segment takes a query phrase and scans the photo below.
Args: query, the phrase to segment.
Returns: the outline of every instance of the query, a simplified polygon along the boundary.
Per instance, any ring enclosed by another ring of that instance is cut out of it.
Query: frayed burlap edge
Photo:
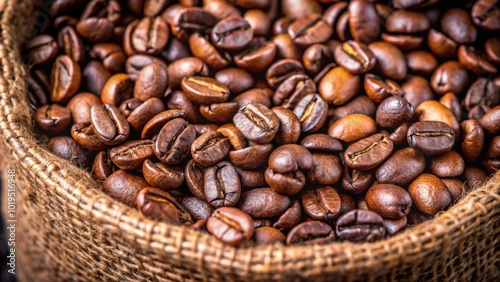
[[[302,280],[373,281],[378,280],[419,281],[491,281],[499,276],[500,255],[498,250],[500,201],[500,172],[484,186],[475,189],[448,211],[442,213],[434,219],[381,242],[365,244],[336,243],[324,246],[298,247],[271,246],[240,248],[226,246],[209,235],[148,220],[135,211],[111,199],[99,191],[99,186],[87,173],[56,157],[37,144],[32,132],[31,112],[26,97],[26,86],[22,78],[25,72],[21,63],[19,45],[29,19],[33,18],[36,1],[22,0],[0,0],[0,126],[5,168],[16,169],[18,226],[17,237],[19,278],[23,281],[219,281],[227,280],[244,281],[289,281]]]

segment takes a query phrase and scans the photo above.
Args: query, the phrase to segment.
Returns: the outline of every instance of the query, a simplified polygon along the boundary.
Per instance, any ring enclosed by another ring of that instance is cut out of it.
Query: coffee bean
[[[199,165],[192,159],[187,162],[187,163],[184,169],[184,174],[186,186],[193,195],[201,199],[205,199],[204,188],[204,168]]]
[[[290,200],[288,196],[285,196],[278,193],[269,188],[256,188],[242,194],[238,203],[236,206],[237,207],[254,218],[270,218],[282,215],[290,206]]]
[[[279,127],[279,119],[270,109],[263,105],[258,103],[253,104],[249,104],[241,108],[240,109],[233,119],[234,124],[245,137],[250,140],[257,143],[266,143],[273,139],[277,132]]]
[[[181,203],[185,208],[190,213],[193,218],[194,221],[204,220],[208,220],[208,219],[213,212],[214,210],[207,202],[196,197],[190,196],[185,196],[187,197],[182,197],[180,200]]]
[[[256,37],[248,44],[247,48],[234,56],[233,59],[234,63],[239,67],[247,71],[256,73],[265,70],[272,62],[276,55],[277,49],[276,44],[270,41],[266,41],[266,39],[262,37]]]
[[[206,64],[212,68],[216,69],[220,69],[225,67],[229,65],[232,60],[228,53],[221,53],[209,40],[209,39],[198,33],[195,33],[190,36],[188,41],[190,49],[193,55],[203,60]]]
[[[303,147],[299,145],[293,144],[287,144],[279,147],[274,150],[269,157],[268,165],[274,172],[283,173],[289,173],[294,172],[298,170],[302,170],[306,171],[310,169],[313,165],[313,159],[311,153]]]
[[[340,210],[341,206],[341,200],[339,195],[336,190],[331,187],[327,186],[317,188],[304,190],[301,194],[301,201],[303,208],[307,215],[308,215],[315,220],[330,222],[334,221],[339,215]]]
[[[371,242],[380,240],[384,238],[386,234],[386,231],[382,217],[374,212],[366,210],[355,209],[341,216],[336,223],[336,232],[338,239],[342,241],[361,242]]]
[[[106,70],[101,62],[95,60],[88,63],[83,70],[82,77],[82,83],[84,87],[90,92],[98,95],[102,93],[105,85],[108,80],[111,76],[110,72]]]
[[[183,42],[187,42],[189,37],[192,33],[209,34],[211,29],[214,27],[218,20],[210,13],[200,8],[196,7],[190,7],[181,10],[171,19],[170,23],[170,27],[173,35],[178,39]]]
[[[185,118],[185,112],[178,110],[168,110],[158,114],[151,118],[149,120],[144,126],[141,135],[141,139],[145,139],[153,137],[153,135],[157,134],[166,123],[176,118]]]
[[[455,140],[455,134],[451,128],[446,123],[438,121],[422,121],[413,124],[408,130],[407,137],[408,144],[413,148],[427,155],[433,155],[445,153],[453,147]]]
[[[123,142],[129,136],[130,132],[129,125],[125,118],[114,105],[105,104],[103,105],[96,105],[91,108],[91,123],[94,130],[100,140],[107,145],[115,145]]]
[[[229,152],[229,157],[232,163],[237,166],[243,169],[256,169],[266,164],[273,150],[272,144],[268,144],[260,145],[259,144],[235,150]]]
[[[203,61],[198,58],[194,57],[187,57],[175,61],[168,65],[167,71],[168,75],[168,84],[170,88],[174,89],[178,89],[181,85],[181,81],[186,77],[197,76],[207,76],[209,71],[208,67]]]
[[[137,77],[133,92],[135,97],[145,101],[151,98],[163,98],[168,85],[168,76],[167,69],[164,63],[154,62],[149,64],[142,68]]]
[[[320,14],[313,13],[303,17],[299,18],[288,26],[288,33],[294,41],[299,47],[303,47],[311,45],[317,43],[322,43],[327,41],[333,33],[333,29],[322,19]]]
[[[382,101],[377,109],[376,114],[376,121],[379,126],[383,127],[394,128],[411,119],[414,113],[414,109],[412,105],[404,98],[400,96],[391,96]]]
[[[499,134],[500,132],[500,105],[497,106],[491,109],[480,119],[480,123],[486,133],[493,136]]]
[[[431,174],[425,173],[418,177],[409,185],[408,192],[410,195],[414,206],[419,210],[430,215],[434,215],[448,206],[451,202],[451,196],[445,184],[437,177]]]
[[[402,218],[394,220],[395,219],[385,219],[383,220],[386,231],[388,236],[392,236],[402,231],[406,228],[407,224],[407,217],[402,217]]]
[[[228,68],[220,71],[215,74],[215,79],[224,85],[226,85],[232,94],[239,94],[249,89],[255,84],[255,80],[253,76],[245,70],[237,68]]]
[[[369,188],[373,181],[373,173],[371,172],[356,170],[354,170],[347,166],[344,166],[344,169],[341,181],[341,185],[344,190],[353,194],[362,194],[365,190]]]
[[[313,153],[312,155],[314,163],[310,170],[306,172],[307,181],[311,183],[317,183],[323,185],[331,185],[335,183],[340,179],[342,172],[342,166],[340,160],[337,156],[329,154],[325,154]]]
[[[238,209],[230,207],[222,207],[215,210],[207,221],[207,230],[218,239],[225,243],[232,245],[238,245],[248,240],[252,237],[254,231],[252,218],[249,215]]]
[[[137,206],[143,215],[151,219],[168,223],[173,225],[192,224],[193,220],[187,209],[171,195],[167,192],[156,188],[148,187],[141,190],[137,196]]]
[[[57,57],[52,68],[51,81],[51,100],[56,103],[61,103],[63,104],[70,100],[71,97],[76,94],[80,86],[81,80],[81,71],[79,65],[75,62],[69,57],[65,55],[60,55],[62,56]]]
[[[264,245],[268,245],[278,243],[284,243],[286,238],[284,234],[276,228],[264,226],[265,227],[260,227],[255,229],[254,234],[254,239],[257,244]]]
[[[190,100],[194,103],[208,105],[214,103],[220,103],[225,102],[228,98],[230,94],[229,89],[223,84],[212,78],[204,77],[194,76],[192,77],[184,78],[181,84],[182,88],[189,100]]]
[[[408,184],[424,171],[425,167],[425,158],[421,153],[411,148],[404,148],[395,152],[383,163],[378,167],[375,173],[376,179],[381,183],[388,183],[402,186]]]
[[[385,218],[392,219],[401,219],[409,214],[412,203],[412,199],[406,190],[399,186],[391,184],[376,184],[369,188],[365,197],[366,203],[368,208]]]
[[[360,140],[348,147],[344,153],[344,158],[346,165],[357,170],[368,170],[377,166],[385,160],[392,152],[394,143],[382,134],[378,133]]]
[[[458,122],[460,122],[462,118],[462,106],[460,105],[460,101],[458,97],[454,94],[450,92],[442,96],[439,100],[439,102],[449,109],[454,115],[456,118]]]
[[[376,40],[376,39],[380,33],[380,29],[381,29],[379,17],[376,11],[374,3],[360,0],[350,1],[348,8],[350,32],[352,36],[356,41],[367,44]]]
[[[369,48],[365,44],[356,42],[357,41],[352,41],[347,41],[336,47],[334,55],[337,63],[348,71],[353,74],[360,74],[365,73],[369,71],[374,68],[377,61],[375,56]]]
[[[327,224],[320,221],[307,221],[309,222],[304,222],[294,227],[288,234],[286,240],[286,245],[309,245],[326,244],[336,240],[336,236],[334,230]]]
[[[42,34],[37,36],[36,36],[28,42],[25,48],[28,53],[27,56],[29,62],[34,65],[45,64],[50,62],[57,56],[58,52],[58,47],[57,43],[54,38],[50,35],[46,34]]]
[[[191,154],[193,159],[199,164],[206,167],[215,165],[226,157],[229,152],[231,148],[231,144],[228,138],[219,132],[208,132],[195,139],[191,145]]]
[[[123,73],[119,73],[114,75],[110,77],[104,86],[101,95],[101,101],[105,104],[110,104],[116,106],[120,105],[124,101],[132,97],[132,93],[134,86],[132,81],[128,75]]]
[[[306,179],[304,174],[299,170],[289,173],[284,174],[275,172],[268,167],[265,171],[264,175],[266,182],[272,189],[281,194],[289,195],[293,195],[299,193],[306,183]]]
[[[74,123],[90,123],[90,110],[92,106],[102,104],[98,96],[91,93],[83,92],[76,95],[68,101],[67,107],[71,113],[71,118]]]
[[[415,109],[422,103],[429,100],[433,99],[434,94],[430,86],[428,81],[424,78],[419,76],[411,76],[407,81],[407,82],[402,85],[402,89],[404,93],[403,96]]]
[[[271,38],[271,41],[275,44],[277,53],[280,58],[287,59],[300,60],[301,55],[302,55],[300,50],[294,42],[292,38],[288,34],[286,30],[284,30],[282,34],[278,34]],[[283,28],[288,28],[288,26],[287,26]]]
[[[377,69],[388,78],[396,80],[401,80],[405,78],[407,73],[407,67],[405,58],[403,54],[400,49],[392,44],[386,42],[380,41],[369,43],[368,47],[376,57],[377,65]]]
[[[71,115],[70,111],[66,108],[56,104],[46,105],[39,108],[37,110],[35,119],[40,128],[47,132],[56,134],[60,133],[66,129],[69,125],[71,121]]]
[[[196,133],[194,127],[182,118],[175,118],[166,123],[159,132],[155,145],[155,155],[159,160],[168,165],[180,164],[189,154],[191,145],[196,137]]]
[[[496,1],[480,0],[473,5],[471,14],[473,19],[474,23],[487,30],[496,31],[500,30],[500,23],[498,19],[499,11]]]
[[[276,89],[280,84],[293,75],[298,74],[305,73],[302,64],[298,61],[290,59],[283,59],[277,61],[268,68],[266,72],[266,80],[271,88]]]
[[[150,140],[135,140],[133,141],[129,141],[111,149],[109,153],[110,158],[115,165],[121,169],[128,170],[136,170],[142,167],[144,161],[153,157],[154,155],[154,142]]]
[[[305,133],[317,132],[322,127],[325,122],[327,117],[328,107],[327,102],[323,99],[321,95],[317,94],[308,94],[301,99],[298,103],[294,109],[294,114],[298,117],[301,124],[301,131]]]
[[[466,44],[471,43],[475,41],[477,36],[477,31],[473,24],[469,13],[462,9],[457,8],[453,8],[448,10],[442,15],[441,20],[441,28],[443,32],[456,42],[460,44]]]
[[[479,105],[487,108],[491,108],[500,103],[500,88],[492,81],[485,78],[478,78],[469,88],[466,94],[464,101],[464,105],[466,109],[470,111],[474,107]]]
[[[100,43],[94,45],[90,53],[90,56],[95,59],[101,59],[105,68],[112,73],[116,73],[123,72],[126,59],[125,55],[122,49],[119,45],[110,43]]]
[[[426,75],[430,74],[434,71],[438,64],[437,59],[430,53],[426,51],[420,50],[416,50],[405,55],[408,68],[413,72],[420,73]]]
[[[113,173],[116,169],[114,165],[109,158],[106,152],[107,151],[100,151],[96,156],[93,163],[93,173],[96,179],[103,182]]]
[[[231,17],[228,17],[218,22],[213,28],[211,32],[211,38],[216,47],[225,50],[232,51],[236,51],[241,49],[245,47],[253,38],[253,32],[251,27],[249,23],[244,19],[240,17],[235,16]]]
[[[374,120],[370,117],[363,114],[350,114],[339,119],[335,121],[331,124],[328,129],[328,135],[341,141],[346,142],[354,142],[371,135],[375,133],[377,129],[377,126]]]
[[[341,67],[336,67],[330,71],[323,77],[319,83],[318,90],[324,100],[328,103],[332,103],[335,105],[342,105],[350,100],[358,93],[359,89],[359,84],[360,78],[358,75],[354,75],[348,72],[345,68]]]
[[[273,92],[271,89],[267,88],[262,89],[260,88],[254,88],[240,94],[232,100],[237,103],[239,108],[245,107],[247,104],[259,103],[269,108],[272,106],[271,99],[272,94],[273,96]]]
[[[463,133],[461,146],[462,154],[467,161],[473,161],[477,159],[481,153],[484,146],[485,138],[485,134],[483,128],[477,120],[472,119],[468,120],[462,121],[461,126],[461,130]]]
[[[88,154],[75,140],[70,137],[66,136],[58,136],[51,138],[47,146],[48,149],[57,156],[62,158],[68,161],[70,161],[77,166],[84,167],[88,165],[90,161]]]
[[[474,47],[470,46],[461,45],[458,50],[458,58],[459,62],[463,65],[469,70],[477,74],[497,73],[498,69],[491,63],[487,59],[485,55]]]
[[[184,118],[188,121],[192,123],[199,123],[202,118],[199,112],[199,107],[191,102],[187,97],[184,92],[180,91],[175,91],[167,97],[165,105],[167,109],[175,110],[179,110],[184,112]]]
[[[107,145],[103,143],[95,132],[90,122],[88,123],[75,123],[71,128],[71,136],[77,143],[83,147],[93,151],[100,151],[106,149]]]
[[[166,66],[165,62],[158,58],[148,55],[141,54],[137,54],[128,57],[125,63],[125,68],[126,72],[134,82],[137,78],[141,70],[145,67],[153,63],[158,63],[163,64],[164,68]]]
[[[439,94],[444,94],[448,92],[451,92],[457,95],[462,94],[468,84],[468,75],[466,70],[464,66],[455,61],[447,61],[439,66],[434,72],[431,78],[431,86],[434,91]]]
[[[110,175],[103,184],[103,192],[109,196],[131,207],[136,208],[137,206],[137,197],[140,191],[144,188],[148,186],[148,183],[141,177],[123,170],[118,170]]]
[[[310,77],[304,74],[296,74],[289,77],[282,82],[277,88],[272,98],[275,105],[280,105],[285,108],[289,109],[293,109],[298,103],[302,98],[311,93],[316,93],[316,85]]]
[[[462,157],[455,151],[451,150],[441,155],[435,156],[431,158],[430,165],[430,172],[435,175],[439,177],[455,177],[461,175],[465,167],[465,163]]]
[[[153,18],[145,17],[137,23],[131,34],[131,46],[135,52],[142,54],[147,54],[154,55],[159,54],[166,45],[169,37],[169,30],[167,25],[161,17],[157,17]]]
[[[181,167],[177,167],[169,166],[165,164],[161,163],[155,163],[149,159],[146,159],[143,163],[142,168],[142,172],[146,181],[147,181],[149,185],[165,190],[170,190],[175,189],[182,185],[184,181],[184,173]]]
[[[204,174],[204,192],[207,201],[215,208],[233,206],[238,202],[241,194],[241,184],[237,173],[233,165],[228,162],[220,162],[214,166],[207,168]]]

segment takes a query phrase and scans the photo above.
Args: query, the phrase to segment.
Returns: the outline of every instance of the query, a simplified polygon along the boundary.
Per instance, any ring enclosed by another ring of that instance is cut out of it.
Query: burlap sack
[[[297,247],[269,246],[250,248],[236,248],[224,245],[209,235],[148,220],[135,211],[111,199],[99,191],[99,186],[87,173],[52,155],[34,140],[32,130],[32,114],[26,98],[26,86],[22,78],[25,70],[21,64],[20,44],[34,14],[34,9],[41,7],[32,0],[2,0],[0,4],[0,128],[5,169],[15,169],[17,198],[17,278],[21,281],[143,281],[147,280],[160,281],[213,281],[234,280],[241,281],[302,280],[371,281],[375,280],[466,281],[492,281],[499,278],[500,172],[486,185],[474,190],[448,211],[442,213],[433,220],[381,242],[366,244],[335,243],[325,246]],[[5,196],[2,200],[5,216]]]

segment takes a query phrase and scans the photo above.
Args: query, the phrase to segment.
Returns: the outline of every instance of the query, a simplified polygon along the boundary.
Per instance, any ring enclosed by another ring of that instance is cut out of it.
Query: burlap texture
[[[499,242],[500,228],[500,172],[485,186],[475,189],[448,211],[438,215],[435,219],[380,242],[363,244],[335,243],[324,246],[298,247],[270,246],[239,248],[227,246],[208,235],[148,220],[135,211],[111,199],[99,191],[99,186],[89,174],[52,155],[34,139],[32,131],[32,114],[26,98],[26,86],[22,78],[26,71],[21,63],[20,44],[38,5],[32,0],[0,0],[0,129],[5,169],[15,169],[17,178],[17,264],[18,278],[22,281],[199,281],[284,281],[306,280],[367,281],[389,280],[408,281],[498,281],[500,260]]]

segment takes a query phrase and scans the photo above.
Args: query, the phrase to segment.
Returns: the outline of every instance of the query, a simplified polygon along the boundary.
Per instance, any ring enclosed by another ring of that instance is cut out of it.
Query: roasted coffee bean
[[[346,142],[353,142],[369,136],[375,133],[377,129],[377,126],[374,120],[370,117],[363,114],[350,114],[339,119],[335,121],[329,126],[328,131],[328,135],[341,141]]]
[[[439,100],[439,102],[449,109],[454,115],[459,122],[461,121],[462,117],[462,111],[459,98],[454,94],[450,92],[442,96]]]
[[[491,62],[496,64],[500,64],[500,38],[497,38],[493,37],[486,40],[484,48],[485,48],[485,52],[487,57]]]
[[[40,128],[49,133],[55,134],[60,133],[66,129],[71,122],[71,112],[66,108],[56,104],[46,105],[39,108],[37,110],[35,119]]]
[[[108,146],[102,142],[97,135],[94,130],[90,122],[86,123],[75,123],[71,128],[71,136],[77,143],[83,147],[93,151],[99,151],[104,149]]]
[[[266,39],[262,37],[255,37],[248,45],[244,50],[234,56],[233,59],[234,63],[239,67],[247,71],[256,73],[265,70],[272,62],[276,55],[277,49],[276,44],[271,41],[266,41]]]
[[[255,83],[255,80],[253,76],[245,70],[237,68],[228,68],[223,70],[219,71],[215,74],[215,79],[221,83],[227,86],[229,90],[233,95],[238,94],[250,89]]]
[[[241,108],[249,104],[258,103],[259,103],[269,108],[271,108],[272,105],[271,100],[271,96],[273,95],[273,91],[271,89],[267,88],[254,88],[240,94],[231,101],[236,102],[238,103],[238,107]]]
[[[288,196],[282,195],[274,191],[270,188],[256,188],[242,194],[238,203],[236,207],[240,209],[254,218],[270,218],[282,215],[290,206],[291,201]]]
[[[236,166],[235,167],[240,179],[241,185],[244,188],[253,188],[267,186],[264,175],[264,171],[262,170],[244,170]]]
[[[406,228],[407,224],[407,217],[402,217],[402,218],[394,220],[395,219],[385,219],[383,220],[386,231],[388,236],[392,236],[402,231]]]
[[[306,183],[306,179],[304,174],[299,170],[294,172],[288,173],[283,174],[275,172],[268,167],[265,171],[264,175],[266,182],[272,189],[281,194],[289,195],[293,195],[299,193]]]
[[[269,157],[268,165],[274,172],[283,173],[290,173],[299,170],[307,171],[312,167],[314,162],[311,154],[308,150],[301,146],[296,144],[287,144],[279,147],[274,150]]]
[[[62,55],[56,58],[52,68],[51,79],[51,100],[56,103],[64,104],[72,98],[72,96],[76,94],[80,86],[81,80],[81,70],[78,64],[69,57],[65,55]]]
[[[260,145],[255,145],[235,150],[229,152],[229,157],[232,163],[237,166],[243,169],[256,169],[266,164],[273,150],[272,144],[266,144]]]
[[[110,43],[100,43],[94,45],[90,53],[90,56],[95,59],[99,59],[103,61],[103,66],[112,73],[116,73],[123,72],[126,59],[125,55],[122,49],[119,45]]]
[[[343,67],[348,71],[353,74],[360,74],[365,73],[369,71],[374,68],[377,61],[375,56],[369,48],[365,44],[350,40],[343,43],[337,46],[334,53],[335,60],[339,65]]]
[[[151,138],[160,131],[163,126],[168,122],[176,118],[185,118],[186,114],[180,110],[168,110],[158,114],[151,118],[149,120],[144,126],[141,135],[141,139]]]
[[[215,165],[226,157],[229,152],[231,148],[231,144],[229,139],[219,132],[208,132],[195,139],[191,145],[191,155],[193,159],[199,164],[206,167]]]
[[[380,240],[384,238],[386,234],[386,231],[382,217],[374,212],[366,210],[355,209],[341,216],[336,223],[336,232],[338,239],[342,241],[361,242],[371,242]]]
[[[207,65],[201,60],[195,57],[187,57],[175,61],[168,65],[167,71],[168,75],[168,82],[169,88],[173,89],[177,89],[181,86],[181,82],[185,77],[198,76],[207,76],[209,72]]]
[[[387,183],[402,186],[407,184],[414,180],[419,175],[424,172],[425,166],[425,158],[421,153],[411,148],[404,148],[395,152],[383,163],[378,167],[375,173],[375,176],[379,183]]]
[[[296,143],[300,137],[301,131],[301,125],[300,121],[297,117],[291,110],[281,107],[275,107],[271,109],[276,115],[280,121],[280,126],[277,133],[275,137],[276,142],[280,145]]]
[[[164,63],[154,62],[149,64],[142,68],[138,75],[135,83],[133,92],[135,98],[145,101],[151,98],[163,98],[163,97],[168,86],[168,76],[167,69]]]
[[[498,8],[498,1],[484,0],[479,0],[473,5],[471,14],[473,22],[478,25],[482,28],[487,30],[496,31],[500,30],[500,22],[498,18],[500,11]]]
[[[453,147],[455,140],[455,134],[449,125],[440,121],[422,121],[413,124],[408,130],[407,137],[408,144],[413,148],[427,155],[435,155],[444,153],[448,151]]]
[[[136,170],[142,167],[144,161],[150,159],[154,157],[154,142],[150,140],[136,140],[132,141],[128,141],[113,148],[109,151],[109,155],[111,160],[118,168],[126,170]]]
[[[223,84],[212,78],[206,77],[196,76],[188,77],[183,79],[181,83],[182,88],[189,100],[193,102],[193,103],[207,105],[215,103],[221,103],[226,101],[229,97],[230,93],[228,88]]]
[[[131,47],[136,53],[143,54],[155,55],[160,53],[166,45],[168,41],[169,35],[169,30],[167,25],[161,17],[149,18],[150,17],[145,17],[138,22],[136,22],[129,24],[132,25],[135,23],[135,27],[133,27],[133,30],[130,35],[131,36],[130,41]]]
[[[477,74],[497,73],[498,69],[491,63],[487,59],[485,55],[474,47],[470,46],[461,45],[458,50],[458,61],[469,70]]]
[[[382,134],[378,133],[360,140],[349,146],[344,153],[344,158],[346,165],[353,169],[360,170],[368,170],[374,168],[387,159],[392,152],[394,143]]]
[[[161,13],[168,5],[170,1],[166,0],[162,0],[156,1],[146,0],[145,2],[144,0],[144,5],[143,12],[146,17],[153,17]]]
[[[193,218],[187,209],[177,200],[167,192],[160,189],[149,187],[142,189],[137,196],[137,207],[143,215],[151,219],[168,223],[173,225],[192,224],[193,222]]]
[[[496,171],[500,170],[500,136],[495,136],[490,142],[489,146],[488,146],[485,160],[483,160],[482,164],[485,169],[489,172],[492,173],[496,173]]]
[[[225,50],[232,51],[236,51],[241,49],[245,47],[253,38],[253,32],[249,22],[242,18],[235,16],[231,16],[233,17],[228,17],[218,22],[213,28],[211,32],[211,38],[216,47]]]
[[[57,156],[67,160],[78,166],[83,167],[87,166],[90,162],[88,154],[75,140],[68,136],[57,136],[52,138],[51,138],[47,146],[47,148]]]
[[[393,128],[397,127],[403,123],[411,119],[414,113],[414,109],[412,105],[404,98],[400,96],[391,96],[382,101],[377,109],[376,114],[376,121],[378,125],[382,127]]]
[[[355,40],[359,42],[367,44],[376,40],[379,35],[381,30],[380,21],[379,17],[376,11],[375,6],[373,2],[368,2],[359,0],[355,0],[350,2],[348,7],[349,17],[349,21],[350,33]]]
[[[116,168],[108,157],[106,151],[100,151],[96,156],[93,163],[93,173],[96,179],[103,182],[114,172]]]
[[[153,187],[159,188],[165,190],[170,190],[175,189],[182,185],[184,181],[184,173],[182,168],[180,167],[169,166],[165,164],[161,163],[155,163],[149,159],[146,159],[143,163],[142,168],[142,172],[146,181]]]
[[[399,219],[408,215],[412,204],[412,200],[409,194],[406,190],[399,186],[391,184],[376,184],[369,188],[366,194],[365,199],[368,208],[385,218],[390,219]]]
[[[190,35],[194,33],[199,33],[204,35],[208,35],[217,22],[217,19],[210,13],[200,8],[196,7],[190,7],[181,10],[177,13],[173,17],[170,22],[170,27],[173,35],[178,39],[183,42],[187,42]]]
[[[442,15],[441,20],[441,30],[452,39],[456,42],[460,44],[468,44],[473,43],[476,39],[477,35],[477,31],[471,20],[470,14],[463,9],[457,8],[453,8],[448,10]]]
[[[486,133],[492,136],[496,135],[500,133],[500,105],[499,105],[486,112],[485,115],[480,119],[480,123]]]
[[[107,178],[103,184],[103,192],[112,198],[131,207],[136,208],[137,206],[137,197],[140,191],[144,188],[148,186],[148,183],[141,177],[123,170],[118,170]]]
[[[266,72],[266,80],[270,87],[276,90],[278,86],[288,78],[296,74],[305,73],[302,64],[298,61],[291,59],[283,59],[277,61],[268,68]]]
[[[300,60],[301,55],[302,55],[301,51],[294,42],[292,38],[287,34],[285,29],[284,34],[278,34],[271,38],[271,41],[275,44],[277,53],[278,56],[284,59],[287,59]]]
[[[132,97],[132,93],[134,86],[132,81],[128,75],[123,73],[119,73],[114,75],[110,77],[104,86],[101,95],[101,101],[105,104],[110,104],[115,106],[119,106],[122,102]]]
[[[137,54],[128,57],[125,63],[125,68],[126,72],[133,81],[135,81],[141,70],[145,67],[153,63],[158,63],[163,64],[165,68],[166,66],[165,62],[158,58],[148,55],[141,54]]]
[[[374,102],[369,97],[362,95],[364,96],[358,96],[354,98],[344,105],[339,107],[336,107],[331,114],[332,118],[332,122],[348,115],[353,114],[363,114],[373,118],[375,117],[376,106]],[[366,78],[369,74],[365,76]]]
[[[324,44],[313,44],[306,49],[302,57],[302,61],[305,69],[312,75],[318,74],[328,63],[330,61],[332,61],[333,56],[328,46]]]
[[[252,218],[249,215],[238,209],[230,207],[222,207],[215,210],[209,218],[207,222],[207,230],[218,239],[225,243],[232,245],[238,245],[250,239],[254,233],[253,222]]]
[[[317,188],[304,190],[301,194],[301,201],[303,208],[307,215],[308,215],[315,220],[330,222],[334,221],[339,215],[340,210],[341,206],[341,200],[339,195],[336,190],[331,187],[327,186]]]
[[[333,29],[322,18],[320,14],[313,13],[297,19],[288,27],[288,33],[297,45],[301,47],[305,47],[317,43],[322,43],[327,41],[333,33]]]
[[[106,3],[101,3],[104,1],[95,0],[89,2],[85,8],[76,27],[77,32],[86,40],[92,42],[104,42],[108,40],[112,37],[115,24],[121,18],[121,9],[118,1],[110,1]]]
[[[90,110],[92,106],[102,104],[98,96],[91,93],[85,93],[80,93],[76,95],[68,102],[67,107],[71,113],[71,118],[74,123],[90,123]]]
[[[169,95],[166,100],[166,109],[179,110],[184,112],[185,116],[184,118],[188,121],[192,123],[199,123],[202,118],[199,112],[198,106],[192,103],[187,97],[184,92],[180,91],[175,91]]]
[[[414,108],[416,108],[425,101],[433,99],[434,95],[428,81],[424,78],[419,76],[411,76],[407,81],[407,82],[402,85],[402,89],[404,93],[403,96],[406,100],[412,104]]]
[[[447,187],[451,197],[452,201],[452,203],[456,203],[464,194],[466,192],[470,191],[470,187],[464,182],[457,178],[443,178],[442,181],[446,186]]]
[[[437,59],[430,53],[426,51],[422,50],[416,50],[405,55],[408,68],[413,72],[420,73],[426,75],[431,74],[435,70],[438,65]]]
[[[220,162],[214,166],[207,168],[204,174],[204,192],[207,201],[215,208],[233,206],[238,202],[241,194],[241,184],[237,173],[233,165],[228,162]]]
[[[308,94],[301,99],[295,107],[293,112],[299,119],[301,126],[301,131],[305,133],[309,133],[316,132],[322,127],[326,120],[328,111],[328,107],[327,102],[323,99],[321,95],[317,94]]]
[[[247,146],[247,142],[243,135],[232,123],[228,123],[218,127],[217,131],[221,132],[222,134],[228,138],[233,148],[233,149],[238,150],[243,148]]]
[[[429,49],[436,55],[439,57],[447,58],[451,58],[455,56],[458,48],[458,44],[450,38],[445,35],[445,34],[433,29],[430,29],[427,40],[428,40]]]
[[[205,199],[204,188],[204,168],[199,165],[192,159],[187,162],[187,163],[184,169],[184,174],[186,186],[193,195],[201,199]]]
[[[107,145],[115,145],[123,142],[129,136],[130,132],[130,128],[128,122],[115,106],[107,104],[102,105],[96,105],[91,108],[91,123],[94,130],[100,140]]]
[[[494,82],[485,78],[479,78],[470,86],[467,92],[463,103],[466,109],[470,111],[473,108],[478,105],[483,107],[490,108],[500,103],[500,87],[494,84]]]
[[[207,11],[213,15],[219,20],[232,16],[241,16],[241,12],[234,6],[232,4],[225,1],[208,1],[203,4],[203,9]]]
[[[143,101],[137,98],[131,98],[122,102],[119,107],[118,107],[121,113],[127,118],[129,117],[132,112],[144,103]]]
[[[227,102],[223,103],[220,103],[208,105],[201,105],[199,110],[201,115],[206,119],[211,122],[220,124],[232,121],[233,116],[238,112],[239,107],[237,102]]]
[[[273,139],[279,128],[279,118],[267,107],[259,103],[244,105],[233,118],[233,121],[236,127],[248,140],[258,143],[266,143]]]
[[[212,68],[217,69],[221,69],[229,65],[231,61],[231,57],[227,53],[223,53],[219,52],[213,44],[205,37],[198,33],[195,33],[190,36],[188,41],[190,49],[193,55],[203,60],[206,64]]]
[[[311,93],[316,93],[316,85],[312,79],[308,76],[304,74],[296,74],[289,77],[280,84],[273,95],[272,100],[275,105],[280,105],[285,108],[289,109],[293,109],[298,103],[302,98]]]
[[[159,132],[155,145],[155,155],[159,160],[168,165],[180,164],[189,154],[191,145],[196,137],[196,132],[193,126],[185,120],[181,118],[175,118],[166,123]]]
[[[425,173],[418,177],[409,185],[408,192],[412,199],[413,204],[418,210],[430,215],[434,215],[448,206],[451,202],[451,196],[445,184],[437,177],[431,174]]]
[[[331,153],[332,152],[338,152],[342,151],[343,146],[338,140],[326,134],[317,133],[319,134],[312,134],[304,137],[300,143],[303,147],[311,151],[319,151]]]
[[[464,66],[455,61],[447,61],[439,66],[434,72],[431,78],[430,84],[433,90],[438,94],[442,95],[448,92],[451,92],[457,95],[462,94],[465,90],[468,84],[468,75],[467,71]]]
[[[293,200],[289,208],[274,222],[272,226],[282,231],[287,231],[295,226],[299,224],[302,216],[302,209],[299,201],[297,200]]]
[[[28,62],[34,65],[45,64],[51,62],[57,55],[59,50],[58,45],[54,38],[50,35],[46,34],[42,34],[36,36],[28,42],[25,48],[28,53],[27,56]]]
[[[323,222],[319,221],[307,221],[309,222],[304,222],[294,227],[288,234],[286,240],[286,245],[308,245],[327,244],[333,241],[335,241],[336,237],[334,230],[327,224]]]
[[[395,82],[388,79],[384,80],[380,77],[376,75],[372,74],[366,74],[364,80],[364,88],[366,93],[369,98],[375,102],[380,103],[387,98],[396,95],[401,97],[404,93],[400,86]]]
[[[391,139],[394,143],[396,145],[400,145],[406,142],[408,129],[410,125],[409,123],[403,123],[403,124],[393,130],[389,135],[389,139]]]
[[[320,81],[318,86],[318,90],[324,100],[328,103],[332,103],[338,106],[343,105],[353,98],[357,94],[359,90],[360,78],[358,75],[354,75],[348,72],[345,68],[341,67],[335,67],[327,73],[325,75]]]
[[[392,44],[386,42],[380,41],[369,43],[368,47],[376,57],[377,65],[377,69],[388,78],[396,80],[401,80],[405,78],[407,73],[407,67],[405,58],[403,54],[400,49]]]
[[[460,134],[460,126],[458,121],[456,117],[453,112],[445,106],[437,101],[433,100],[429,100],[421,103],[416,109],[415,111],[419,118],[419,121],[441,121],[445,123],[451,127],[455,134],[456,139]]]
[[[462,154],[467,161],[473,161],[477,159],[480,155],[482,151],[484,145],[485,139],[485,134],[483,128],[477,120],[471,119],[470,120],[466,120],[461,123],[462,139],[463,139],[461,144]]]
[[[468,166],[469,167],[465,167],[463,175],[466,182],[470,187],[478,187],[482,185],[486,182],[487,178],[487,176],[485,172],[479,168]]]
[[[160,99],[156,98],[151,98],[141,104],[131,112],[127,118],[127,120],[131,127],[137,132],[141,132],[148,121],[149,121],[158,114],[159,114],[165,110],[164,104]]]
[[[102,93],[105,85],[108,80],[112,74],[106,70],[101,62],[95,60],[88,63],[83,70],[82,77],[82,85],[90,92],[98,95]]]
[[[312,155],[314,163],[311,169],[307,171],[306,176],[308,182],[313,183],[317,183],[323,185],[331,185],[335,183],[340,179],[342,172],[342,166],[340,160],[337,156],[329,154],[325,154],[313,153]]]
[[[206,222],[214,210],[208,203],[198,198],[190,196],[186,196],[179,199],[181,203],[184,207],[191,215],[195,221],[203,221],[206,225]]]
[[[279,242],[280,243],[284,243],[286,238],[284,234],[276,228],[264,226],[265,227],[260,227],[255,229],[254,234],[254,239],[257,244],[264,245],[274,244]]]

